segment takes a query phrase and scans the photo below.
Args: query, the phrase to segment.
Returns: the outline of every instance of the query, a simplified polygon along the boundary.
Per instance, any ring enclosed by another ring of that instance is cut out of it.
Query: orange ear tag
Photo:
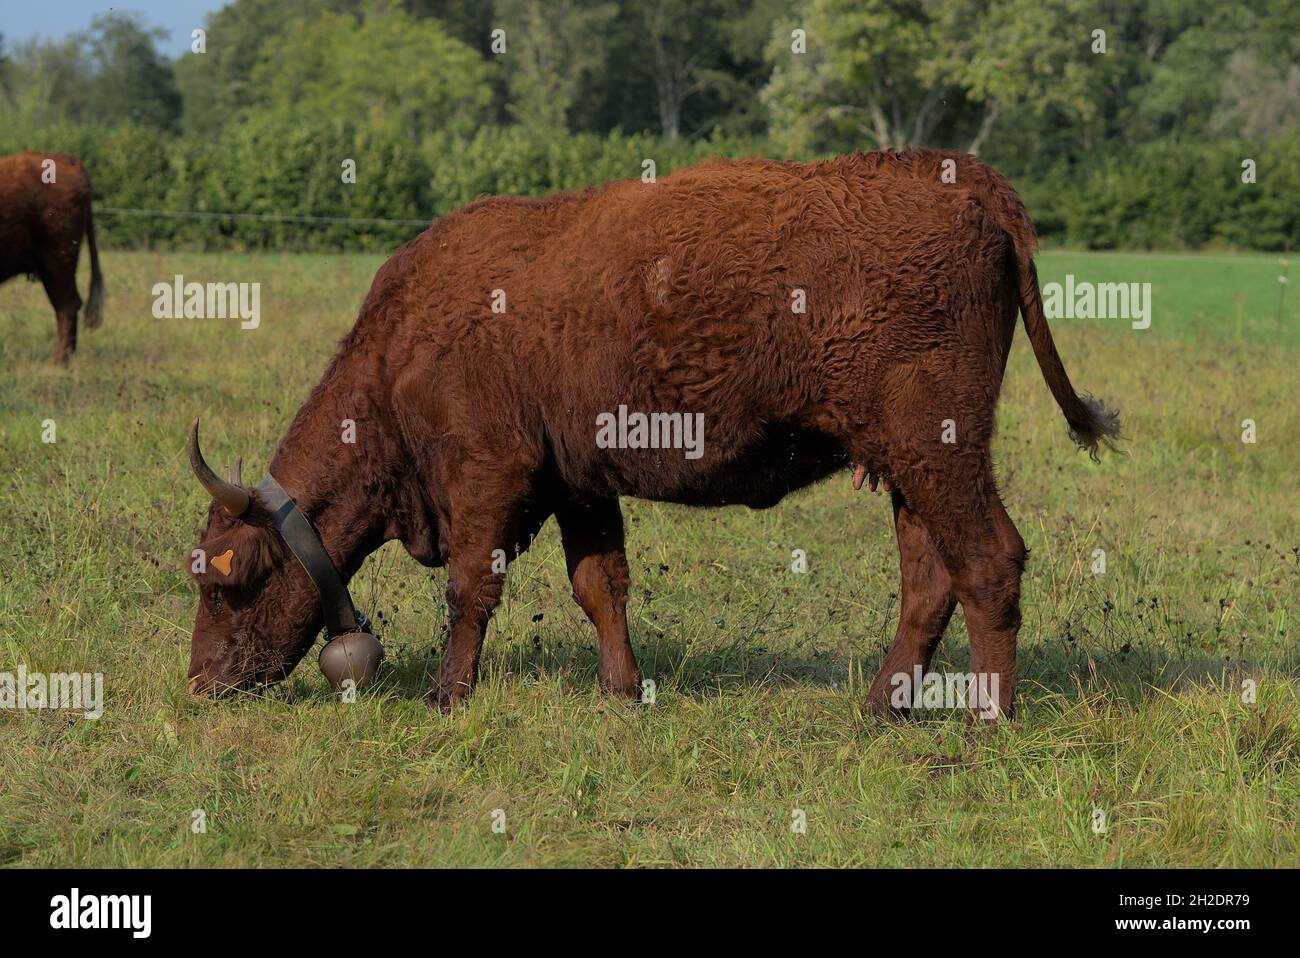
[[[233,549],[228,549],[223,555],[212,557],[210,561],[212,566],[216,568],[223,576],[229,576],[234,556]]]

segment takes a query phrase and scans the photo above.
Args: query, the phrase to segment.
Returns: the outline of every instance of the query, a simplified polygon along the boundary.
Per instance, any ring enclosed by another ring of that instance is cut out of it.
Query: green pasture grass
[[[1074,274],[1075,280],[1096,283],[1151,283],[1152,328],[1163,334],[1186,336],[1204,335],[1234,343],[1255,342],[1300,346],[1300,291],[1288,288],[1300,281],[1300,262],[1292,263],[1294,257],[1281,254],[1265,255],[1087,252],[1046,251],[1038,257],[1040,283],[1065,283],[1067,274]],[[1288,284],[1279,282],[1286,275]]]
[[[505,600],[489,630],[479,691],[450,717],[428,711],[422,698],[445,636],[445,572],[422,570],[394,543],[372,556],[353,584],[358,605],[374,613],[391,657],[379,684],[350,705],[335,700],[310,655],[285,685],[218,704],[189,697],[183,686],[196,596],[182,569],[207,506],[183,454],[186,426],[200,410],[213,464],[242,453],[254,481],[357,311],[380,257],[106,253],[107,315],[67,371],[49,364],[54,320],[39,287],[14,280],[0,290],[0,670],[103,671],[107,706],[99,722],[60,712],[0,712],[0,863],[27,866],[719,865],[726,866],[1300,866],[1300,715],[1297,711],[1297,345],[1293,313],[1280,331],[1271,326],[1276,258],[1044,254],[1041,278],[1156,282],[1153,328],[1134,332],[1123,322],[1057,322],[1056,339],[1074,381],[1122,410],[1129,441],[1097,466],[1075,451],[1021,334],[1006,373],[995,452],[1006,504],[1031,549],[1024,585],[1019,724],[982,728],[949,711],[894,725],[865,714],[862,700],[898,619],[897,559],[888,504],[839,476],[768,511],[699,510],[627,500],[633,644],[658,693],[654,705],[627,706],[595,692],[595,635],[571,596],[553,523],[511,571]],[[153,319],[150,287],[179,273],[188,279],[262,282],[261,328],[240,332],[235,321]],[[965,672],[968,649],[960,612],[941,646],[938,668]],[[807,552],[808,572],[791,572],[794,549]],[[1258,442],[1242,443],[1242,420],[1254,420]],[[57,443],[42,443],[43,421],[54,420]],[[1092,574],[1096,549],[1106,551],[1106,573]],[[191,831],[194,811],[203,810],[207,832]],[[1258,699],[1243,702],[1244,680],[1256,683]],[[806,815],[806,833],[791,830],[796,809]],[[1244,320],[1232,307],[1246,289]]]

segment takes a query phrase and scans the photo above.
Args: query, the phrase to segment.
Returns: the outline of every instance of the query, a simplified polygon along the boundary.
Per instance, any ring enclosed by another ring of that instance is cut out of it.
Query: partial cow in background
[[[0,158],[0,283],[22,273],[41,280],[57,318],[57,338],[54,353],[55,362],[66,363],[76,349],[77,315],[82,305],[76,284],[76,272],[82,236],[86,237],[90,250],[91,280],[85,314],[89,328],[97,328],[102,320],[103,286],[93,227],[89,173],[77,157],[60,153],[27,152]]]

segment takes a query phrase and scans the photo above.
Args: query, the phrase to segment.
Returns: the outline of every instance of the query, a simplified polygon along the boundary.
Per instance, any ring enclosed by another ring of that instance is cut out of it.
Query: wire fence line
[[[94,206],[94,213],[125,215],[154,216],[169,218],[248,220],[278,222],[415,226],[428,227],[435,219],[410,219],[362,217],[321,216],[302,214],[289,214],[201,211],[155,210],[116,207]]]

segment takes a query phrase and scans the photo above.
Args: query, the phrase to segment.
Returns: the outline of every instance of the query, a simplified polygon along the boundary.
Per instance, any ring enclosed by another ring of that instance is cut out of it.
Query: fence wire
[[[92,211],[96,214],[155,216],[166,218],[184,218],[218,220],[222,219],[276,222],[413,226],[430,226],[434,219],[408,219],[365,217],[318,216],[303,214],[285,214],[238,212],[157,210],[130,208],[95,206]]]

